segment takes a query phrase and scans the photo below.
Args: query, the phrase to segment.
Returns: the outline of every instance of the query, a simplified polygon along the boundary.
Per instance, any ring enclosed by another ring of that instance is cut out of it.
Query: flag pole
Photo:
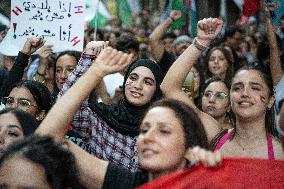
[[[97,24],[98,21],[98,15],[99,5],[101,0],[98,0],[97,3],[96,9],[95,12],[95,17],[94,32],[94,39],[96,42],[96,38],[98,23]]]

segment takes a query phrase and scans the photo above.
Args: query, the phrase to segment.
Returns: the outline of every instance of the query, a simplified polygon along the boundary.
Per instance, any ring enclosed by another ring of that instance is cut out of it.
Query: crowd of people
[[[2,110],[0,112],[0,188],[77,188],[134,188],[171,173],[195,166],[197,162],[201,162],[206,166],[220,166],[221,158],[250,158],[274,160],[284,160],[284,153],[281,141],[284,136],[284,110],[282,106],[284,97],[284,79],[283,75],[284,61],[284,14],[282,18],[280,28],[276,30],[272,23],[269,10],[265,9],[266,32],[259,32],[253,22],[242,28],[235,26],[224,28],[222,20],[217,18],[204,18],[198,22],[196,38],[181,30],[169,31],[170,26],[182,16],[180,11],[172,10],[168,18],[154,28],[146,19],[137,27],[131,30],[125,30],[119,27],[116,22],[110,23],[111,29],[95,33],[90,29],[86,29],[84,52],[67,51],[55,53],[43,38],[29,37],[16,58],[12,62],[6,58],[2,59],[0,71],[0,93]],[[31,56],[38,49],[39,55]]]

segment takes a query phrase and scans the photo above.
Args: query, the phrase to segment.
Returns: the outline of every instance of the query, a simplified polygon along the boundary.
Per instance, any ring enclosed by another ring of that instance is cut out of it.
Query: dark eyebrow
[[[70,67],[75,67],[77,65],[69,65],[65,66],[69,68]]]
[[[243,83],[241,82],[236,82],[238,83],[233,83],[232,86],[239,85],[243,85]]]
[[[6,127],[11,128],[17,128],[22,131],[23,130],[22,127],[21,127],[17,125],[9,125]]]
[[[150,81],[155,82],[155,80],[154,79],[149,77],[145,77],[146,80],[152,80]]]
[[[31,102],[31,100],[26,98],[17,98],[20,100],[26,100],[30,102]]]
[[[255,82],[250,82],[250,84],[254,85],[258,85],[258,86],[262,87],[264,86],[259,83]]]
[[[132,75],[138,76],[138,74],[136,73],[130,73],[129,76]]]
[[[155,79],[154,79],[150,77],[146,77],[143,79],[150,80],[153,82],[155,82]],[[130,73],[129,76],[140,76],[138,74],[134,72],[135,73]]]

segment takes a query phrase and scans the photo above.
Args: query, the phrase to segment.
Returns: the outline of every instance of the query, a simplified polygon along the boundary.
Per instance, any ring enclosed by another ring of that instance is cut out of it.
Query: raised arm
[[[99,85],[101,81],[104,76],[116,72],[118,72],[124,69],[130,64],[132,56],[118,51],[109,47],[105,48],[92,65],[68,91],[59,99],[47,115],[43,122],[41,124],[36,133],[43,134],[48,134],[54,137],[59,140],[64,139],[67,129],[67,125],[73,120],[73,116],[79,108],[82,103],[87,97],[91,92],[94,89]]]
[[[161,85],[162,92],[166,97],[173,98],[180,100],[186,103],[194,109],[200,117],[205,128],[207,132],[207,135],[210,141],[217,133],[218,131],[217,121],[206,113],[204,113],[197,108],[189,97],[182,91],[182,87],[188,73],[201,54],[202,50],[205,50],[209,45],[212,40],[220,33],[224,21],[214,18],[207,18],[209,19],[204,19],[198,22],[198,27],[197,36],[194,40],[192,44],[184,51],[174,63],[169,70],[164,79]]]
[[[52,55],[53,52],[52,49],[53,46],[51,45],[45,45],[40,49],[39,54],[39,66],[35,74],[33,75],[32,79],[36,81],[43,82],[45,82],[45,76],[46,70],[48,66],[48,57]]]
[[[0,97],[3,97],[8,95],[8,91],[11,85],[12,85],[22,80],[24,73],[25,68],[27,67],[30,56],[37,50],[42,47],[45,42],[42,38],[30,37],[29,39],[28,37],[22,49],[18,54],[16,61],[11,70],[9,71],[8,76],[4,81],[1,88],[0,89]]]
[[[280,51],[278,47],[278,42],[277,44],[276,36],[272,22],[270,11],[273,11],[276,7],[276,3],[265,3],[264,7],[266,24],[267,30],[267,35],[269,44],[270,52],[270,66],[271,74],[274,87],[279,82],[283,74],[283,71],[281,66]]]
[[[163,36],[166,32],[169,27],[173,22],[181,17],[181,12],[179,11],[173,10],[172,12],[171,10],[170,16],[161,24],[156,27],[149,37],[149,42],[153,58],[158,62],[160,62],[161,59],[165,50],[164,47],[163,43],[161,40]]]
[[[108,47],[102,51],[92,65],[87,71],[56,103],[49,112],[36,131],[37,134],[44,135],[50,135],[60,142],[66,142],[65,137],[67,131],[66,127],[72,120],[75,113],[85,99],[94,88],[99,85],[102,79],[105,75],[123,70],[131,63],[132,55],[129,55]],[[102,186],[108,163],[90,155],[71,142],[68,142],[69,149],[73,152],[77,160],[77,165],[80,172],[80,181],[89,188],[99,188]]]

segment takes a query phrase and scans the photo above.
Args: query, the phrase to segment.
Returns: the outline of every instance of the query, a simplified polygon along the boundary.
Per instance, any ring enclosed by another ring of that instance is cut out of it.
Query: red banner
[[[255,159],[233,159],[224,159],[221,166],[217,168],[205,168],[201,165],[196,166],[196,167],[161,177],[138,188],[141,189],[189,189],[187,188],[196,189],[202,189],[206,188],[215,189],[257,189],[268,189],[275,188],[280,189],[284,188],[284,161]]]

